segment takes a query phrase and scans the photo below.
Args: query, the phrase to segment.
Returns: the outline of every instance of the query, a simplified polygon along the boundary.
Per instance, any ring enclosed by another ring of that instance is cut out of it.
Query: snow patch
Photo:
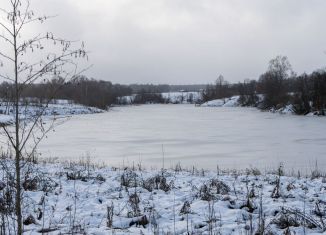
[[[206,102],[200,105],[203,107],[238,107],[239,105],[239,96],[234,96],[230,98],[221,99],[217,99]]]
[[[0,125],[2,126],[9,125],[14,122],[12,121],[14,120],[12,116],[8,115],[0,114]]]

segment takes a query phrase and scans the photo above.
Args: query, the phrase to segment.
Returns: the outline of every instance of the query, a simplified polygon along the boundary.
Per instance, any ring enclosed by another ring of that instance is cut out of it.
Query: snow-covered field
[[[320,234],[325,230],[326,188],[325,178],[321,177],[313,179],[302,177],[289,177],[276,174],[261,174],[255,169],[249,170],[245,173],[232,172],[226,173],[193,169],[186,171],[177,167],[173,170],[155,171],[126,168],[122,169],[105,167],[101,168],[90,165],[85,160],[83,165],[69,164],[45,164],[35,165],[25,187],[25,202],[24,207],[25,234],[39,234],[48,230],[47,234],[91,234],[95,235],[118,234],[221,234],[225,235],[232,234]],[[6,183],[2,183],[1,191],[9,187]]]
[[[274,168],[282,161],[288,170],[300,170],[309,174],[314,168],[316,163],[322,168],[326,168],[326,132],[325,117],[306,117],[265,112],[261,112],[254,108],[226,107],[215,108],[197,107],[193,105],[144,105],[141,106],[117,107],[103,114],[74,116],[67,122],[56,128],[56,132],[49,134],[47,139],[42,142],[39,149],[43,156],[67,159],[78,159],[82,156],[89,155],[96,162],[105,162],[111,165],[120,166],[124,163],[129,165],[140,163],[147,166],[161,167],[164,158],[166,166],[174,165],[179,162],[184,166],[190,167],[194,165],[200,168],[213,169],[218,165],[224,168],[238,169],[253,166],[263,169]]]

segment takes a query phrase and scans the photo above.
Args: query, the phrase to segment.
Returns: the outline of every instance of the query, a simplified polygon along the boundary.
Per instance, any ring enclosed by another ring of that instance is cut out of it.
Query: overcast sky
[[[90,62],[95,66],[86,75],[99,79],[108,80],[118,83],[160,83],[181,84],[204,83],[213,82],[219,74],[223,74],[226,80],[233,82],[241,81],[246,78],[257,79],[266,69],[269,60],[278,55],[287,55],[295,71],[299,73],[308,72],[326,66],[326,32],[325,28],[326,16],[326,0],[321,0],[31,0],[37,13],[59,16],[45,25],[55,33],[66,38],[85,40],[87,49],[91,51]]]

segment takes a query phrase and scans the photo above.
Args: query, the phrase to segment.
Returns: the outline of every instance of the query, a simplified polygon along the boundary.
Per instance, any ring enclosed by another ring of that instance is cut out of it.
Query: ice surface
[[[309,172],[315,167],[316,161],[321,169],[326,167],[326,132],[325,117],[308,117],[265,112],[261,112],[254,108],[226,107],[213,108],[199,107],[192,105],[144,105],[142,106],[118,107],[106,113],[89,115],[74,116],[71,120],[56,128],[56,132],[49,134],[48,138],[40,144],[40,151],[44,156],[77,159],[88,154],[97,162],[104,162],[115,165],[130,164],[142,162],[143,165],[161,167],[163,160],[163,151],[165,165],[169,166],[179,162],[184,166],[193,166],[215,169],[217,164],[224,168],[244,168],[251,165],[263,168],[275,167],[282,161],[288,169],[299,169]]]

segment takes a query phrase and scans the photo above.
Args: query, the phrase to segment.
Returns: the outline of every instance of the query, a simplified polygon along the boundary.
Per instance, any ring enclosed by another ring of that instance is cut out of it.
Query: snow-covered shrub
[[[129,201],[128,201],[131,208],[131,211],[128,212],[128,217],[133,218],[131,217],[136,217],[141,215],[140,206],[139,208],[140,200],[140,199],[137,193],[136,192],[132,194],[129,197]]]
[[[87,176],[85,173],[80,170],[76,171],[70,172],[66,172],[67,180],[78,180],[82,181],[87,182],[88,177]]]
[[[301,210],[295,209],[282,207],[280,212],[278,214],[275,219],[273,219],[272,223],[277,225],[280,229],[285,229],[291,227],[295,227],[304,226],[310,229],[313,229],[318,228],[322,229],[322,227],[319,222],[318,222],[313,218],[304,212],[299,211]]]
[[[146,225],[150,224],[149,223],[148,219],[146,215],[142,216],[138,218],[133,219],[130,223],[129,225],[130,227],[134,225],[136,225],[138,227],[143,226],[141,227],[146,228]]]
[[[257,176],[261,175],[261,171],[257,168],[253,167],[254,168],[247,168],[246,171],[247,176],[248,175],[252,175]]]
[[[114,205],[112,201],[111,206],[107,206],[107,226],[108,228],[112,228],[113,222],[114,209]]]
[[[200,188],[198,195],[198,197],[205,201],[209,201],[218,199],[218,195],[225,195],[229,193],[230,191],[230,187],[223,182],[217,179],[212,179],[208,182],[203,184]]]
[[[180,213],[181,215],[186,214],[192,213],[191,212],[191,205],[189,201],[185,201],[180,211]]]
[[[166,177],[162,174],[163,175],[157,175],[153,177],[149,178],[144,181],[143,182],[143,188],[144,188],[150,192],[151,192],[154,190],[162,190],[165,192],[167,192],[171,190],[171,188],[170,184],[167,183],[167,181]]]
[[[121,182],[120,180],[121,186],[123,186],[128,188],[131,187],[137,187],[139,184],[139,180],[140,182],[138,175],[133,171],[129,169],[126,169],[121,176]]]

